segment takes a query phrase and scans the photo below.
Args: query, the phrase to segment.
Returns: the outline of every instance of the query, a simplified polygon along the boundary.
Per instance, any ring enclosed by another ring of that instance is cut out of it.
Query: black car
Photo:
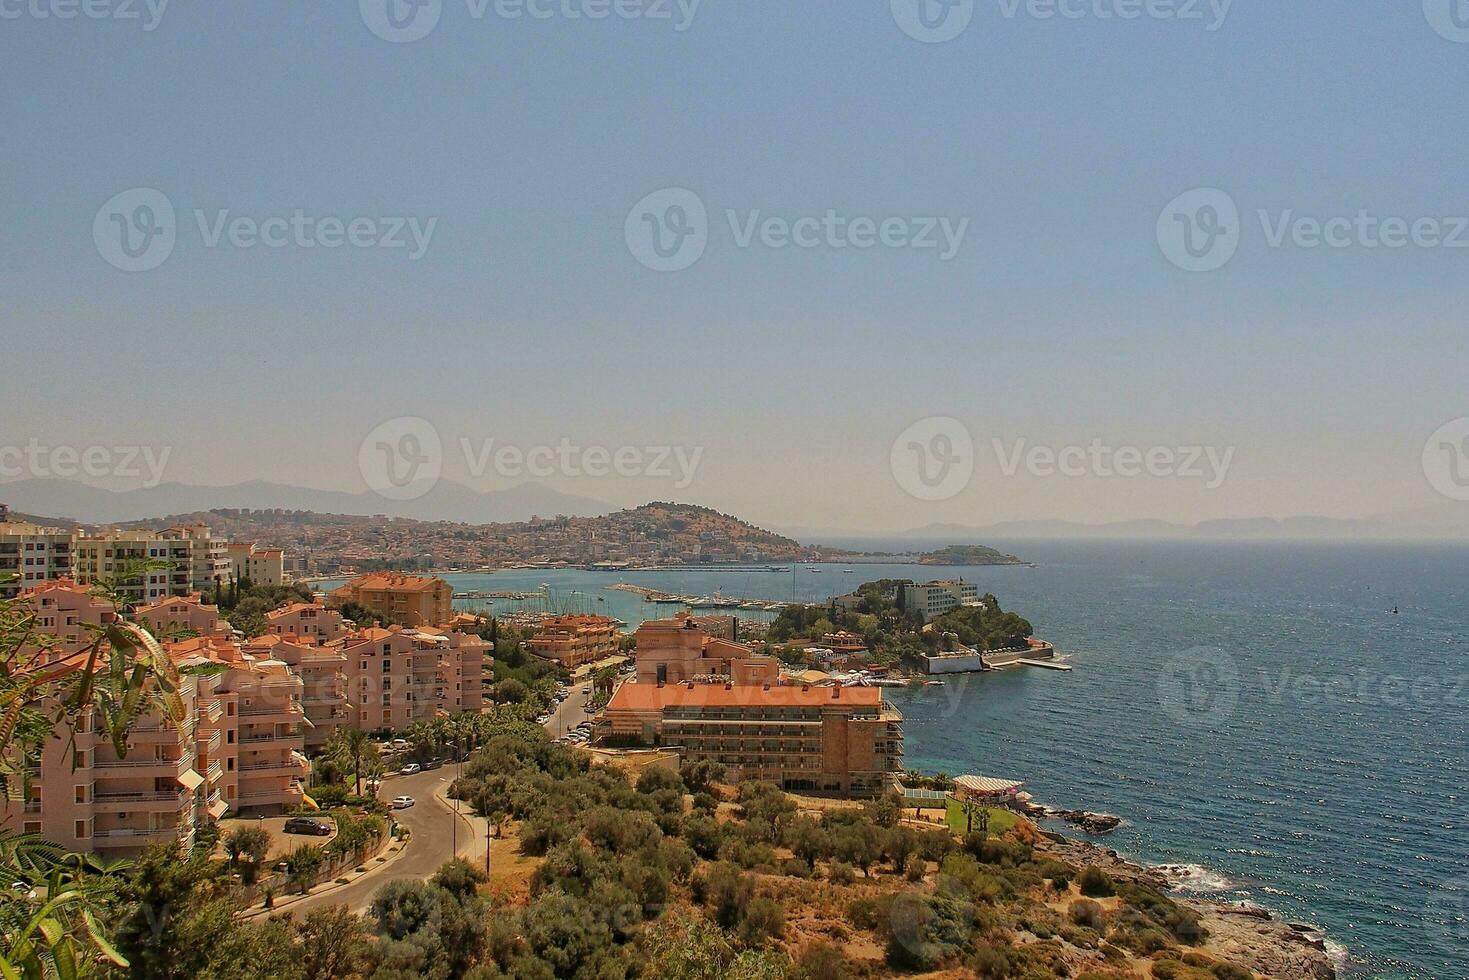
[[[329,836],[332,832],[332,826],[326,822],[304,817],[294,817],[287,820],[284,825],[284,832],[288,834],[300,834],[320,836]]]
[[[422,764],[422,770],[426,771],[433,770],[440,768],[444,765],[444,760],[437,758],[432,758]]]

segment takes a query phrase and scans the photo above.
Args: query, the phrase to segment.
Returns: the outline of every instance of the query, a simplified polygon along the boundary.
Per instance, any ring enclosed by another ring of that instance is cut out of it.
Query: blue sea
[[[621,579],[660,590],[816,602],[877,577],[965,577],[1029,620],[1076,666],[1070,673],[1031,668],[951,679],[948,686],[887,694],[905,714],[907,764],[917,769],[1021,778],[1040,803],[1118,814],[1126,823],[1098,841],[1140,861],[1192,867],[1191,888],[1204,894],[1251,901],[1326,930],[1347,976],[1469,979],[1469,549],[1445,546],[1241,543],[1006,542],[1005,547],[1036,567],[922,568],[900,565],[824,565],[819,572],[662,571],[658,572],[515,571],[451,577],[457,590],[534,590],[547,582],[555,606],[601,612],[635,624],[674,611],[606,587]],[[499,601],[497,611],[531,605]]]

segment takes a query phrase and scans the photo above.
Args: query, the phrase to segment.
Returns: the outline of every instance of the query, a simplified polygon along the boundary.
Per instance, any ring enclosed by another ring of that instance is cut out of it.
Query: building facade
[[[75,578],[74,533],[57,528],[7,521],[0,524],[0,598],[13,598],[22,591],[49,580]]]
[[[225,542],[212,536],[207,525],[194,525],[160,530],[111,530],[96,536],[79,535],[74,538],[75,577],[81,584],[109,584],[130,601],[150,603],[166,597],[214,591],[230,579],[230,563]],[[168,568],[154,568],[141,571],[128,566],[146,562],[167,564]]]
[[[882,700],[878,688],[715,684],[648,684],[640,682],[621,685],[597,722],[597,737],[676,748],[685,762],[708,760],[722,764],[731,780],[766,779],[787,790],[868,798],[886,791],[902,768],[902,715]]]
[[[972,583],[940,580],[921,584],[906,583],[900,587],[899,605],[906,612],[921,613],[926,623],[961,606],[978,605],[980,601],[978,587]]]
[[[278,548],[260,548],[250,543],[227,543],[226,550],[230,563],[230,581],[237,583],[247,581],[256,586],[281,586],[292,581],[286,572],[284,552]]]
[[[543,621],[535,634],[528,642],[532,653],[544,659],[555,661],[569,670],[613,656],[618,653],[620,636],[615,622],[608,617],[588,615],[567,615]]]
[[[338,607],[350,601],[384,618],[408,626],[438,626],[448,623],[452,617],[452,587],[442,578],[406,575],[397,573],[369,573],[356,578],[330,593],[329,604]]]

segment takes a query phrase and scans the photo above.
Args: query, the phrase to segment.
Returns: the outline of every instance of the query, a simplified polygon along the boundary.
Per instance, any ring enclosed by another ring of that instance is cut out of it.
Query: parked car
[[[414,806],[415,802],[414,797],[403,795],[394,798],[391,802],[392,809],[405,809]]]
[[[399,751],[408,749],[410,747],[410,743],[406,740],[401,738],[395,738],[390,743],[394,750],[398,750]]]
[[[305,817],[293,817],[286,820],[284,826],[284,832],[288,834],[299,834],[319,836],[329,836],[333,831],[332,826],[327,822]]]
[[[593,689],[589,686],[585,686],[580,689],[580,693],[584,695],[589,695]]]
[[[422,767],[415,763],[409,763],[400,769],[400,774],[405,776],[417,774],[422,771]]]
[[[444,764],[444,760],[440,758],[432,758],[423,763],[421,767],[423,771],[429,771],[441,768]]]

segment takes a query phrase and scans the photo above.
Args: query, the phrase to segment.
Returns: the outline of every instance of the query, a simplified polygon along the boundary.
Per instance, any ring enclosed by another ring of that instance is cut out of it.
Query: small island
[[[917,560],[917,564],[930,565],[963,566],[1018,565],[1030,564],[1020,558],[983,545],[952,545],[920,555]]]

